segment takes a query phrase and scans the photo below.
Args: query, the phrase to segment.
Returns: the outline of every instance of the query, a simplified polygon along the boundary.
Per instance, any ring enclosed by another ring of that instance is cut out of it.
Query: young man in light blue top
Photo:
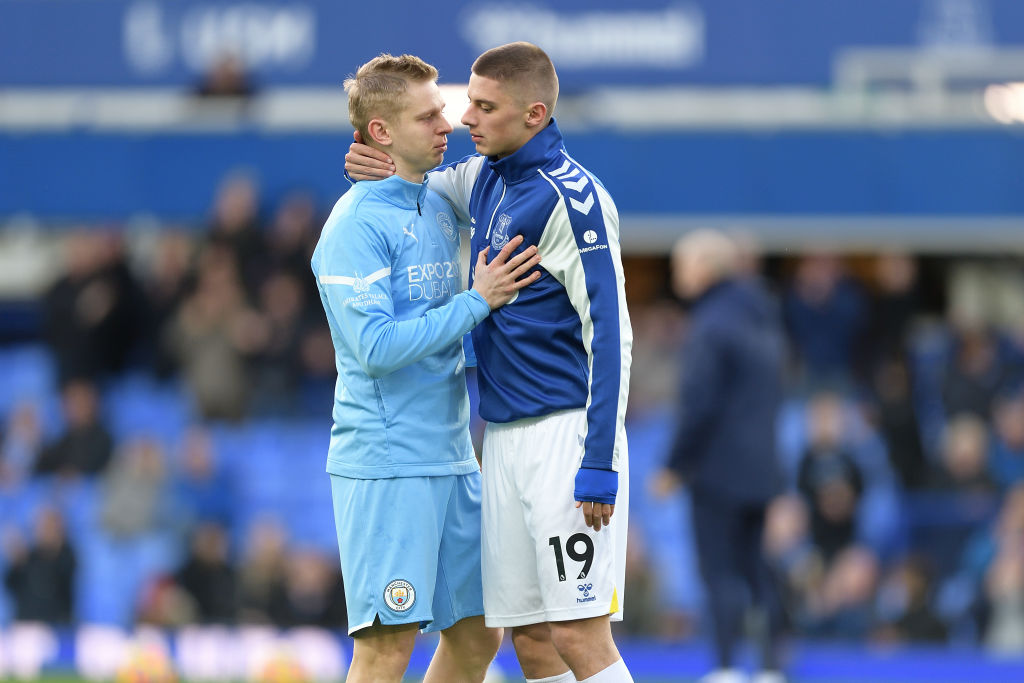
[[[357,184],[337,202],[324,228],[311,262],[335,345],[338,374],[327,469],[330,474],[351,634],[356,638],[348,681],[400,681],[410,657],[417,628],[441,632],[440,643],[426,675],[426,681],[481,681],[499,645],[502,629],[487,629],[483,620],[480,537],[480,473],[468,430],[469,413],[462,337],[539,276],[523,276],[540,261],[534,247],[508,258],[523,240],[515,238],[489,264],[484,253],[476,261],[473,290],[462,292],[458,229],[449,205],[425,185],[424,173],[441,162],[451,127],[442,114],[444,103],[436,86],[437,70],[416,57],[382,55],[363,65],[346,84],[351,122],[371,146],[387,152],[395,162],[396,174],[383,182]]]

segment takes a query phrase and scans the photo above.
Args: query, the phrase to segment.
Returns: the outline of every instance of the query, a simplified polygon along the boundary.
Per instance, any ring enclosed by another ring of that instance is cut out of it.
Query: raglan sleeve
[[[439,194],[452,206],[460,226],[464,229],[469,229],[471,225],[471,219],[469,206],[473,188],[487,158],[480,155],[470,155],[458,161],[438,167],[427,174],[429,188]]]
[[[480,294],[472,290],[459,293],[447,303],[413,319],[399,320],[396,316],[391,284],[393,250],[382,230],[365,219],[342,220],[332,228],[330,239],[325,240],[314,268],[325,302],[336,320],[338,331],[346,347],[369,376],[376,378],[388,374],[461,341],[466,333],[489,315],[490,307]]]
[[[626,453],[625,418],[631,360],[632,334],[625,296],[617,211],[609,194],[594,178],[581,169],[570,169],[559,177],[545,177],[561,197],[550,215],[538,247],[544,258],[544,266],[564,287],[582,323],[582,339],[588,359],[589,391],[587,406],[587,431],[582,462],[576,478],[575,500],[614,503],[617,492],[619,463]]]

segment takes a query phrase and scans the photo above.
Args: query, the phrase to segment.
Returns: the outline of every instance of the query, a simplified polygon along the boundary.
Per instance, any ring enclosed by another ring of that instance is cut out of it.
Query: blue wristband
[[[575,478],[574,496],[576,501],[583,501],[610,504],[615,504],[619,477],[618,471],[581,467]]]

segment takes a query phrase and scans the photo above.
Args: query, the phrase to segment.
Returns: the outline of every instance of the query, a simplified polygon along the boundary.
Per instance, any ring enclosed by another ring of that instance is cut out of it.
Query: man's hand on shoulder
[[[618,471],[581,467],[577,473],[575,480],[574,496],[576,501],[576,508],[582,509],[586,525],[597,531],[601,530],[602,525],[607,526],[613,516],[618,485]]]
[[[395,173],[395,167],[389,155],[382,151],[364,144],[359,130],[353,132],[354,141],[345,157],[345,172],[352,179],[357,181],[368,180],[377,180],[389,177]]]

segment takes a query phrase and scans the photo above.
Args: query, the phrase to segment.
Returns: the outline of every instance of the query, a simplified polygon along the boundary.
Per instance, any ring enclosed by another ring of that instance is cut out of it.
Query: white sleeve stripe
[[[562,185],[569,189],[580,193],[589,181],[585,175],[575,182],[571,182],[562,180]]]
[[[584,268],[565,198],[574,203],[572,198],[565,195],[548,173],[538,169],[539,173],[561,197],[551,213],[538,245],[544,256],[545,269],[564,287],[580,317],[582,339],[588,362],[588,397],[586,405],[588,416],[593,399],[593,347],[594,327]],[[599,206],[605,225],[609,251],[616,279],[619,318],[618,322],[620,343],[619,392],[616,403],[616,422],[611,467],[618,472],[628,459],[625,429],[625,413],[627,405],[631,358],[632,334],[625,296],[617,214],[611,197],[599,183],[594,182],[594,193],[587,193],[591,206]],[[601,204],[594,204],[595,193]],[[585,177],[593,179],[584,169]]]
[[[570,167],[570,161],[565,161],[562,166],[558,169],[550,173],[554,177],[558,177],[565,173]]]
[[[318,280],[323,284],[329,284],[354,285],[358,278],[346,276],[321,275]],[[378,280],[391,274],[391,267],[385,267],[362,279],[367,285],[375,282]]]

